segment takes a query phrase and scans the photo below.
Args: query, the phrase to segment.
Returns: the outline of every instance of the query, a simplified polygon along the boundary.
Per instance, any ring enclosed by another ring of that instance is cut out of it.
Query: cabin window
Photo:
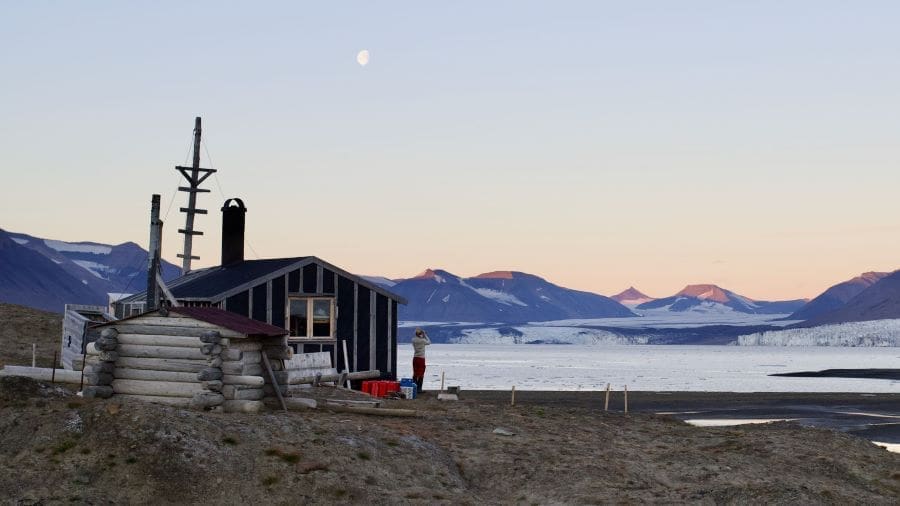
[[[334,339],[334,298],[310,298],[290,297],[288,305],[288,328],[291,338],[304,339]]]

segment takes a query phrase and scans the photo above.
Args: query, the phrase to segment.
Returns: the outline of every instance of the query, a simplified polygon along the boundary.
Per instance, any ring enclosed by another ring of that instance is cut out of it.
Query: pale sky
[[[0,228],[49,238],[147,245],[150,194],[162,193],[164,215],[180,179],[173,166],[186,163],[194,116],[202,116],[207,149],[202,162],[221,171],[199,203],[212,213],[196,223],[207,234],[194,242],[202,267],[219,263],[219,209],[225,197],[242,196],[248,207],[249,258],[315,255],[357,273],[406,278],[430,266],[466,276],[493,270],[522,270],[561,285],[610,295],[632,285],[655,297],[668,296],[690,283],[714,283],[756,299],[811,298],[830,285],[865,271],[900,269],[900,65],[900,2],[881,2],[668,2],[651,2],[255,2],[4,2],[0,8]],[[180,250],[186,193],[179,193],[166,219],[163,255],[172,261]],[[369,64],[362,68],[355,57],[363,48],[371,52]]]

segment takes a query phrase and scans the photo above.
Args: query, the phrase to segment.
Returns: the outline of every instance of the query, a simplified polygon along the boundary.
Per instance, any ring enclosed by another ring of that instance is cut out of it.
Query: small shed
[[[228,199],[222,208],[222,258],[219,266],[191,271],[167,284],[172,295],[181,306],[217,308],[283,329],[287,335],[287,343],[297,353],[329,352],[334,368],[351,372],[379,370],[383,379],[397,379],[397,349],[398,305],[407,303],[405,299],[376,284],[314,256],[251,260],[244,260],[244,228],[246,208],[240,199]],[[115,316],[122,318],[146,308],[146,291],[115,302]]]
[[[292,355],[286,339],[288,332],[284,329],[213,307],[174,307],[150,312],[99,325],[92,328],[100,332],[100,337],[86,347],[85,378],[90,386],[83,389],[86,397],[109,397],[114,395],[154,402],[208,409],[219,408],[229,412],[257,412],[263,408],[262,400],[266,395],[265,364],[279,363]]]

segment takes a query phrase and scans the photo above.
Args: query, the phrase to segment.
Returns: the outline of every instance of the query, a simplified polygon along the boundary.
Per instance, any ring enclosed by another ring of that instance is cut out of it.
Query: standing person
[[[417,392],[421,393],[422,391],[426,366],[425,357],[425,346],[430,345],[431,342],[426,333],[420,328],[416,328],[415,335],[412,339],[412,344],[414,349],[413,364],[413,379],[417,386]]]

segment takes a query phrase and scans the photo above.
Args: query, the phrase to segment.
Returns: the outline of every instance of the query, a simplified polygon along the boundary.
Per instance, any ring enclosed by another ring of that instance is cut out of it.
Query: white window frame
[[[297,336],[289,335],[287,339],[291,342],[308,342],[313,341],[317,342],[324,341],[336,341],[336,304],[335,297],[331,296],[288,296],[285,308],[285,327],[289,332],[291,329],[291,317],[290,310],[291,302],[295,300],[305,300],[307,303],[307,336]],[[314,320],[313,315],[313,309],[314,301],[326,300],[330,303],[330,336],[312,336]]]

